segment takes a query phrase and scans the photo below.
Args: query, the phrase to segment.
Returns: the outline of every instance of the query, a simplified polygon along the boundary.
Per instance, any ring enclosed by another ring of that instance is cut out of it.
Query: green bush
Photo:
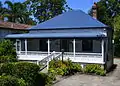
[[[22,78],[29,83],[29,86],[32,85],[36,84],[35,83],[36,78],[38,74],[39,70],[40,69],[38,65],[32,63],[22,62],[16,62],[15,64],[14,71],[15,69],[15,74],[14,75],[19,78]]]
[[[12,62],[16,62],[18,60],[12,56],[0,56],[0,63],[5,63]]]
[[[51,77],[49,74],[41,73],[40,72],[37,78],[36,85],[33,86],[51,86],[52,84],[53,79]]]
[[[29,82],[29,86],[33,86],[36,82],[37,77],[38,75],[39,69],[40,69],[38,65],[32,63],[22,62],[17,62],[15,63],[6,63],[0,64],[0,74],[3,75],[10,75],[15,76],[15,77],[24,79],[28,84]]]
[[[14,66],[14,64],[12,63],[1,63],[0,66],[0,75],[13,75],[15,71]]]
[[[106,73],[104,69],[99,69],[101,70],[96,70],[96,74],[101,76],[105,76],[106,74]]]
[[[71,63],[73,62],[69,60],[65,61],[62,62],[61,60],[57,60],[56,62],[56,60],[52,60],[49,65],[49,73],[51,73],[55,75],[53,76],[58,75],[69,75],[73,74],[77,72],[92,73],[103,76],[107,74],[106,73],[105,70],[100,66],[102,65],[94,64],[88,64],[82,69],[81,65],[78,63]]]
[[[78,63],[73,63],[73,67],[72,68],[73,72],[81,72],[82,70],[82,68],[80,64]]]
[[[57,60],[56,62],[56,60],[52,60],[49,65],[49,72],[52,73],[59,75],[67,75],[74,74],[76,72],[80,72],[81,71],[81,67],[80,64],[74,63],[72,63],[69,59],[68,61],[64,61],[62,62],[61,60]]]
[[[17,57],[16,50],[15,50],[13,42],[12,42],[9,40],[2,40],[4,41],[0,41],[0,63],[11,62],[13,62],[17,60],[16,57]]]
[[[27,86],[24,80],[23,79],[19,79],[15,77],[9,76],[0,76],[0,86]]]
[[[12,42],[9,40],[2,40],[4,41],[0,41],[0,56],[14,56],[12,57],[16,58],[16,50],[15,50],[13,42]]]
[[[67,65],[63,62],[61,60],[57,60],[56,62],[56,60],[52,60],[49,65],[49,73],[53,73],[55,75],[65,75],[66,71],[64,70],[67,70]]]
[[[49,68],[48,73],[50,77],[53,81],[57,79],[56,78],[57,73],[55,69],[56,68]]]
[[[98,75],[101,75],[102,76],[106,74],[105,71],[101,66],[102,65],[94,64],[87,64],[83,70],[85,73],[94,73]]]

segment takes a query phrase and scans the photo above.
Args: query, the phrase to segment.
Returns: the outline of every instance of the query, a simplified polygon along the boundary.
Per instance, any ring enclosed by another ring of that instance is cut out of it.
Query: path
[[[115,59],[114,61],[116,62],[114,63],[118,65],[116,70],[114,70],[114,72],[109,74],[109,75],[104,77],[98,76],[86,75],[80,74],[74,75],[62,80],[52,86],[120,86],[120,59]]]

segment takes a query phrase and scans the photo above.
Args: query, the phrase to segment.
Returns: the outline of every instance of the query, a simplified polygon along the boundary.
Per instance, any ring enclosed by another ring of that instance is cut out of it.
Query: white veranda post
[[[73,41],[73,47],[74,59],[75,57],[75,38]]]
[[[19,40],[19,51],[21,51],[21,40]]]
[[[19,52],[21,51],[21,40],[17,39],[16,40],[16,52],[20,51]]]
[[[48,42],[48,55],[50,55],[50,41],[49,38],[47,44]]]
[[[103,39],[101,44],[102,50],[102,61],[104,61],[104,41]]]
[[[17,38],[16,40],[16,45],[15,43],[16,47],[16,53],[18,51],[17,46],[18,46],[17,42]]]
[[[27,56],[27,39],[25,39],[25,53]]]

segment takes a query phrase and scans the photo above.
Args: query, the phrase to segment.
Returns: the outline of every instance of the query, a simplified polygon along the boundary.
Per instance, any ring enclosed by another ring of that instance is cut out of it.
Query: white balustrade
[[[72,52],[65,52],[64,55],[64,60],[67,60],[68,58],[74,62],[89,63],[93,63],[104,64],[102,57],[102,53],[75,53],[75,57],[74,58],[74,53]],[[50,52],[50,55],[48,55],[48,52],[44,52],[32,51],[27,51],[27,55],[25,51],[21,51],[19,52],[18,53],[18,57],[21,57],[18,59],[23,60],[21,59],[26,60],[24,59],[28,60],[26,59],[31,60],[39,60],[39,61],[47,57],[48,56],[49,56],[48,59],[51,55],[52,57],[51,56],[52,60],[54,57],[61,57],[62,53],[61,55],[61,52],[54,52],[54,55],[52,54],[53,52]],[[21,58],[22,57],[24,58]]]

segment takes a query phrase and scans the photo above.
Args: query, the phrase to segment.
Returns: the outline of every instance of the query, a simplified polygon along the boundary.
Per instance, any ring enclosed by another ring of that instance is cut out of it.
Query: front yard
[[[101,76],[96,76],[81,74],[77,74],[66,78],[62,79],[58,82],[53,85],[54,86],[120,86],[120,59],[114,59],[114,63],[117,64],[117,68],[112,72],[110,73],[106,76],[105,77]]]
[[[68,61],[62,61],[58,59],[55,59],[51,61],[50,62],[48,67],[49,67],[48,73],[41,73],[40,71],[41,65],[37,66],[39,65],[31,63],[25,62],[19,62],[16,57],[16,54],[13,43],[12,43],[8,40],[4,40],[6,41],[0,42],[0,86],[8,86],[9,83],[9,86],[52,86],[50,85],[55,86],[93,86],[119,86],[120,82],[120,59],[115,59],[114,62],[117,66],[116,70],[107,74],[107,76],[105,76],[106,74],[106,72],[104,71],[102,66],[97,64],[87,64],[83,69],[80,65],[80,63],[72,63],[68,58]],[[62,78],[58,78],[59,75]],[[88,75],[88,74],[92,74],[93,75]],[[106,77],[101,77],[104,76]]]

